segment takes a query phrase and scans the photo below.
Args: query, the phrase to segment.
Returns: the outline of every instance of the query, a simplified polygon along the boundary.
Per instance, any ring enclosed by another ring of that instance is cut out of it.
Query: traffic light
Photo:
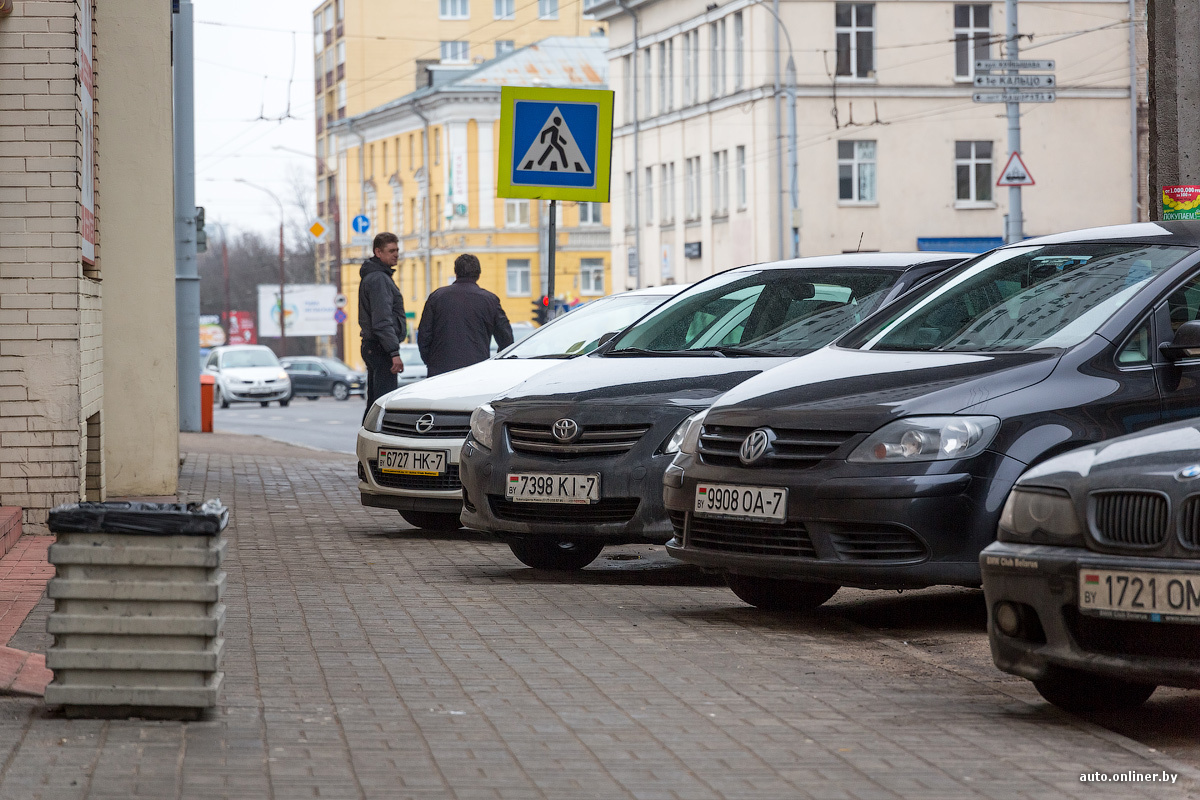
[[[207,249],[207,236],[204,229],[205,223],[205,211],[204,207],[196,207],[195,223],[196,233],[196,253],[204,253]]]
[[[547,296],[541,296],[533,301],[533,321],[540,325],[544,324],[549,320],[550,314],[550,298]]]

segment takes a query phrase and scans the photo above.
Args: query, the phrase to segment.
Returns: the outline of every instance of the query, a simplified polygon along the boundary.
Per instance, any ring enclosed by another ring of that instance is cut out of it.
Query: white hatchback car
[[[359,489],[362,505],[397,510],[407,522],[423,529],[457,530],[462,506],[458,467],[460,450],[469,430],[470,416],[476,407],[562,360],[594,351],[605,334],[620,331],[684,289],[687,285],[671,285],[638,290],[597,299],[551,322],[486,361],[402,387],[381,397],[369,411],[357,439]]]
[[[210,352],[204,366],[204,372],[216,378],[214,400],[224,409],[234,402],[258,402],[265,407],[272,401],[278,401],[281,406],[288,406],[292,396],[292,385],[288,375],[273,352],[268,347],[260,345],[230,345],[215,348]]]

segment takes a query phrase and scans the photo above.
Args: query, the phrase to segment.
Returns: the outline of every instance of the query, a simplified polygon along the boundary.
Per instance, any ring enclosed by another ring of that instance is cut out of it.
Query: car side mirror
[[[606,333],[605,333],[599,338],[597,347],[602,347],[619,335],[620,331],[611,331]]]
[[[1170,361],[1174,361],[1186,358],[1200,357],[1200,320],[1193,320],[1182,324],[1176,332],[1172,341],[1168,343],[1162,343],[1159,347],[1160,352]]]

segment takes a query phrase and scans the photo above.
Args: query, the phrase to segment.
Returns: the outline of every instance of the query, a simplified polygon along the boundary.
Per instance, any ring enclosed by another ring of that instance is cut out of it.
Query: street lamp
[[[286,316],[284,302],[285,283],[286,279],[284,263],[284,230],[285,218],[283,204],[275,194],[270,189],[242,178],[236,178],[235,182],[243,183],[266,193],[271,196],[278,206],[280,211],[279,244],[280,321],[280,356],[286,356]]]

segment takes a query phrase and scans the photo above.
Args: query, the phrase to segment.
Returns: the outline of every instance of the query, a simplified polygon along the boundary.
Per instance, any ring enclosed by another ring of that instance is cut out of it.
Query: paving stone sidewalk
[[[250,454],[223,451],[209,442],[206,452],[189,452],[182,468],[182,496],[190,500],[219,497],[230,506],[226,683],[221,708],[199,723],[64,720],[32,698],[0,698],[0,800],[99,798],[392,798],[478,800],[636,798],[640,800],[902,798],[1200,797],[1197,773],[1142,746],[898,647],[821,614],[793,619],[749,610],[709,577],[647,548],[625,547],[579,574],[553,574],[521,568],[505,547],[473,532],[432,535],[410,529],[395,514],[359,506],[353,461],[289,450]],[[1080,782],[1082,773],[1153,773],[1182,772],[1175,786]]]

